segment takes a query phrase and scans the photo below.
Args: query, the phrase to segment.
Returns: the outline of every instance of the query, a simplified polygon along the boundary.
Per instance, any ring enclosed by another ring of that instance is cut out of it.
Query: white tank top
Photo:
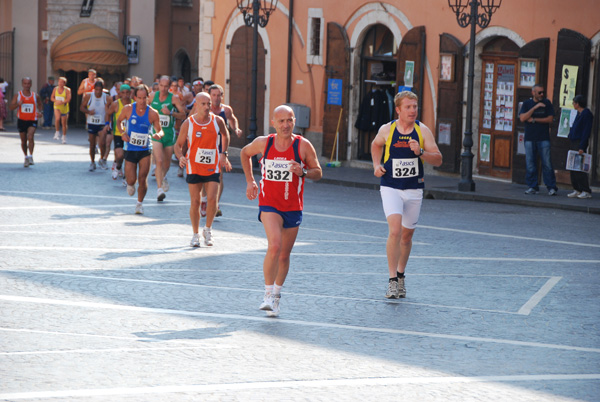
[[[92,92],[89,100],[87,106],[88,110],[93,110],[95,115],[87,115],[87,123],[90,124],[100,125],[104,125],[106,120],[105,119],[106,112],[105,108],[107,101],[107,94],[103,92],[101,97],[97,98],[93,92]]]

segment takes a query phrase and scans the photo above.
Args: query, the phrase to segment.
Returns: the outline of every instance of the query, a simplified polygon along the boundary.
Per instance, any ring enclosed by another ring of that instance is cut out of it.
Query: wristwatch
[[[302,175],[299,177],[304,177],[306,176],[308,172],[307,169],[303,168],[302,169]]]
[[[226,156],[228,156],[228,151],[224,151],[220,153],[224,154]]]
[[[426,151],[422,148],[420,148],[420,156],[424,154],[423,153]]]

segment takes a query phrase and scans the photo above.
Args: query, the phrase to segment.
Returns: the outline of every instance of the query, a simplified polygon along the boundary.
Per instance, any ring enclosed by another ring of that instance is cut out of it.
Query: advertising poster
[[[405,69],[404,84],[405,86],[409,87],[413,87],[414,79],[414,61],[406,61]]]
[[[562,108],[573,109],[572,102],[575,95],[576,83],[577,82],[578,66],[567,65],[563,65],[562,74],[559,97],[559,106]]]
[[[480,146],[479,153],[480,161],[487,162],[491,161],[490,160],[490,147],[491,135],[487,134],[481,134],[480,137]]]
[[[451,144],[451,124],[449,123],[439,123],[439,125],[438,144],[442,144],[449,145]]]
[[[562,108],[561,110],[561,114],[559,119],[559,123],[557,135],[558,137],[567,138],[569,133],[571,124],[570,125],[571,110],[569,109]]]

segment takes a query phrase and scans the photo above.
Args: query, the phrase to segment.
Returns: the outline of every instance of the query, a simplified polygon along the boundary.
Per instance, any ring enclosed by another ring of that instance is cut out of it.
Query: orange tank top
[[[220,172],[219,163],[220,154],[218,150],[220,141],[219,128],[215,116],[211,113],[209,122],[204,124],[198,123],[192,115],[188,120],[188,130],[187,134],[188,150],[186,156],[188,160],[186,168],[187,174],[194,174],[204,176],[209,176]]]
[[[91,92],[95,89],[94,88],[95,81],[91,82],[88,77],[83,81],[85,82],[84,87],[85,88],[84,93]]]
[[[18,101],[22,102],[18,109],[17,114],[18,119],[22,120],[31,121],[37,121],[36,98],[35,93],[31,92],[30,96],[26,97],[20,90],[18,96]]]

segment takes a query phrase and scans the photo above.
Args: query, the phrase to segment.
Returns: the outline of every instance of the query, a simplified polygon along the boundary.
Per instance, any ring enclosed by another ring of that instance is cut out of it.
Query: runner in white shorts
[[[380,189],[384,210],[388,224],[389,232],[386,247],[388,261],[389,279],[385,298],[406,298],[405,279],[405,270],[412,246],[412,238],[419,218],[424,186],[423,161],[439,167],[442,163],[442,156],[429,128],[417,120],[418,110],[418,97],[408,90],[396,94],[394,101],[398,119],[381,127],[371,145],[371,151],[375,176],[381,178]]]

